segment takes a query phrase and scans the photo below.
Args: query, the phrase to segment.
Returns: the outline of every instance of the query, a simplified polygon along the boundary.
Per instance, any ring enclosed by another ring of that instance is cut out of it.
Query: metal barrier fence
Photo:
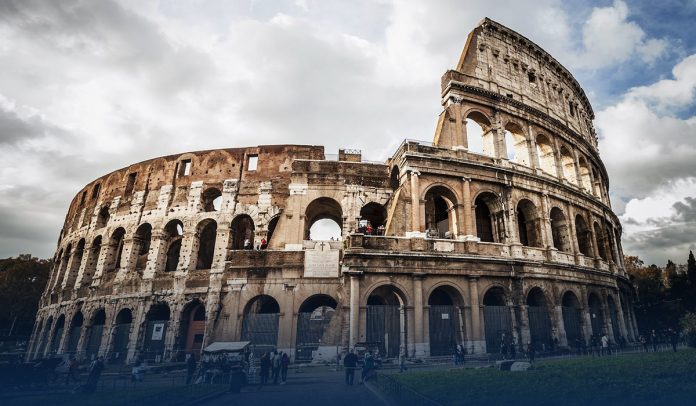
[[[379,391],[395,404],[411,406],[440,406],[440,404],[434,400],[429,398],[407,386],[399,382],[387,375],[378,373],[374,377],[372,382],[379,390]]]

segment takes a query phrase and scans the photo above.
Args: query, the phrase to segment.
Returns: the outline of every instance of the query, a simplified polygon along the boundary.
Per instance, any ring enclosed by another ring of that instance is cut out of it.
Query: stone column
[[[411,216],[412,228],[411,226],[412,231],[418,233],[422,231],[420,226],[421,222],[420,215],[420,196],[419,175],[418,171],[411,170],[410,174],[411,178],[411,207],[412,211]]]
[[[415,356],[420,357],[425,356],[427,346],[424,340],[423,305],[423,292],[422,281],[426,274],[420,273],[413,273],[413,287],[414,309],[414,336]]]
[[[469,287],[469,293],[471,304],[471,337],[472,345],[471,352],[478,353],[485,352],[485,342],[481,322],[481,307],[479,303],[478,278],[476,277],[471,277],[468,279]]]
[[[106,259],[110,250],[111,246],[110,241],[106,241],[102,240],[102,244],[98,256],[95,272],[92,282],[92,286],[98,286],[100,283],[104,273]]]
[[[167,259],[167,240],[168,236],[166,232],[158,231],[160,232],[153,232],[151,238],[150,250],[147,263],[143,273],[143,279],[150,279],[154,278],[158,270],[158,266],[164,267]]]
[[[358,341],[359,343],[359,328],[360,306],[360,278],[361,272],[350,273],[350,314],[349,318],[350,322],[350,339],[349,344],[352,349]]]
[[[537,153],[536,142],[536,138],[535,138],[533,129],[531,124],[528,124],[528,137],[527,141],[529,153],[530,163],[532,169],[536,169],[540,167],[538,154]]]
[[[563,316],[562,308],[561,304],[555,305],[553,310],[555,314],[555,320],[557,336],[559,341],[559,346],[568,346],[568,343]]]
[[[619,329],[621,334],[624,338],[624,339],[628,340],[629,336],[628,331],[626,327],[626,323],[623,312],[622,301],[621,296],[619,291],[617,289],[615,296],[616,296],[615,305],[618,309],[617,310],[617,317],[619,325]]]
[[[91,259],[92,247],[92,243],[86,243],[83,250],[82,259],[75,281],[74,286],[76,289],[81,287],[83,283],[82,282],[84,278],[84,274],[89,262]]]
[[[137,353],[137,352],[141,350],[141,334],[145,334],[144,330],[146,327],[146,312],[150,305],[150,302],[141,302],[139,305],[135,315],[132,320],[127,353],[126,358],[126,362],[130,362]]]
[[[582,307],[581,312],[583,320],[582,326],[584,339],[588,345],[592,334],[592,327],[590,310],[588,300],[588,294],[586,286],[581,286],[581,292],[582,296],[580,299]]]
[[[548,200],[548,191],[543,191],[541,201],[541,208],[542,212],[540,217],[542,222],[541,233],[542,239],[546,248],[554,248],[553,235],[550,217],[550,210]]]
[[[123,247],[120,264],[118,264],[118,270],[115,281],[120,281],[124,279],[129,271],[134,268],[135,260],[137,256],[137,252],[139,245],[139,239],[135,238],[128,238],[123,241],[124,246]]]
[[[463,210],[462,217],[461,221],[463,226],[463,231],[466,236],[472,239],[476,237],[473,222],[474,218],[473,209],[472,211],[473,204],[471,196],[471,190],[470,186],[471,182],[471,178],[462,178],[462,192],[463,200],[462,204]]]
[[[199,233],[197,231],[193,225],[194,231],[185,231],[182,240],[182,246],[181,246],[179,262],[177,267],[176,274],[183,274],[187,271],[195,269],[199,244]]]
[[[291,356],[293,355],[293,351],[292,339],[296,329],[294,328],[294,321],[296,317],[294,306],[294,293],[295,285],[293,284],[285,283],[283,287],[282,311],[279,323],[278,339],[277,346],[280,351],[286,352]]]
[[[565,209],[568,216],[568,221],[567,219],[568,227],[569,239],[571,243],[571,249],[572,253],[576,256],[580,253],[578,244],[577,235],[575,228],[575,215],[574,211],[571,211],[571,207],[568,203],[564,203]]]

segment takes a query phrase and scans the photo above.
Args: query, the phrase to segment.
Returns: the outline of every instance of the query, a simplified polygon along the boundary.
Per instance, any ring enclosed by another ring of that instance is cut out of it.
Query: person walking
[[[269,372],[271,367],[270,354],[267,352],[262,355],[260,362],[260,371],[261,385],[264,385],[268,383],[269,376]]]
[[[272,374],[274,386],[279,384],[280,372],[280,367],[281,355],[276,350],[271,360],[272,365]]]
[[[354,353],[352,349],[348,353],[344,358],[343,363],[345,370],[345,380],[347,385],[353,385],[354,379],[354,374],[357,367],[358,358]]]
[[[282,355],[280,362],[281,382],[282,385],[285,385],[287,380],[287,376],[290,360],[290,359],[288,354],[283,352]]]
[[[371,376],[372,371],[375,367],[375,363],[373,355],[368,351],[365,356],[364,362],[362,370],[361,380],[361,384],[367,381]]]
[[[186,385],[190,385],[194,375],[196,368],[197,365],[193,354],[191,352],[187,357],[186,361],[187,373],[186,381]]]

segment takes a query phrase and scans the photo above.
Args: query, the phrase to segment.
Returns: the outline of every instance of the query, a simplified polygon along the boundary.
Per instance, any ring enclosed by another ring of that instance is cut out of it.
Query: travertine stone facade
[[[214,341],[251,340],[259,351],[279,347],[299,361],[326,359],[360,342],[370,342],[391,358],[404,351],[409,357],[448,355],[459,342],[471,353],[498,352],[502,345],[572,347],[606,332],[612,341],[637,339],[633,291],[622,264],[621,225],[609,206],[607,174],[598,154],[591,106],[576,80],[558,62],[531,41],[487,18],[469,35],[458,66],[442,76],[442,110],[432,143],[405,141],[384,164],[362,162],[359,151],[341,150],[338,160],[327,160],[322,146],[286,145],[204,151],[153,159],[107,174],[84,187],[71,203],[59,241],[49,284],[43,296],[30,350],[33,358],[52,353],[77,353],[81,358],[102,354],[115,362],[129,362],[139,357],[170,361]],[[310,241],[310,226],[327,218],[340,226],[340,239],[325,241]]]

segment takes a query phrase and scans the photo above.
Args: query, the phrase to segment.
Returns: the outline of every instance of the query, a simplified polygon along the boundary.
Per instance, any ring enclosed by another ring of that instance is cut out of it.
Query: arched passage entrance
[[[601,337],[604,327],[604,318],[601,306],[601,301],[598,296],[594,293],[590,293],[588,300],[592,332],[592,336]]]
[[[536,350],[544,350],[551,347],[551,325],[546,298],[541,288],[535,287],[530,290],[527,296],[527,308],[530,336],[530,344],[535,346]]]
[[[85,352],[87,359],[94,359],[98,354],[101,344],[106,317],[104,309],[100,309],[95,314],[92,320],[91,326],[87,338],[87,342],[85,346]]]
[[[327,295],[314,295],[304,301],[299,309],[297,322],[296,349],[295,359],[299,361],[310,361],[313,357],[313,352],[318,350],[320,346],[335,345],[340,334],[340,321],[338,317],[334,322],[334,316],[337,306],[336,300]]]
[[[278,336],[278,328],[280,313],[280,308],[278,303],[273,297],[266,295],[260,295],[249,301],[244,310],[241,337],[241,341],[250,341],[253,346],[254,353],[258,355],[268,351],[272,351],[276,349]]]
[[[167,251],[164,272],[172,272],[176,271],[179,262],[184,230],[183,227],[183,223],[179,220],[171,220],[165,227],[165,237],[167,240]]]
[[[395,287],[390,285],[382,285],[374,290],[367,299],[367,329],[366,340],[379,349],[381,355],[387,358],[391,358],[398,357],[403,348],[405,348],[406,338],[405,295]]]
[[[327,241],[331,239],[341,240],[343,224],[343,214],[341,205],[333,199],[326,197],[322,197],[312,201],[307,207],[305,213],[305,226],[304,235],[306,240],[322,240]]]
[[[69,354],[74,354],[77,352],[77,348],[82,327],[84,320],[82,312],[78,311],[73,317],[70,326],[68,341],[65,352]]]
[[[170,310],[168,305],[164,303],[160,303],[152,306],[146,315],[145,333],[143,349],[143,355],[145,359],[150,359],[159,362],[164,358],[165,340],[170,317]]]
[[[483,242],[501,242],[504,234],[504,224],[503,213],[500,206],[498,197],[489,192],[483,192],[475,200],[475,217],[477,237]]]
[[[611,322],[612,326],[612,330],[614,342],[618,343],[620,340],[621,334],[620,330],[618,314],[618,310],[612,295],[607,295],[607,304]]]
[[[463,341],[461,331],[462,322],[459,309],[463,305],[463,301],[458,291],[454,288],[450,286],[441,286],[432,291],[428,299],[429,313],[429,334],[430,356],[440,356],[451,355],[454,351],[457,343]]]
[[[502,287],[492,287],[486,293],[483,298],[484,312],[484,319],[486,343],[486,348],[488,353],[499,353],[501,348],[501,343],[506,343],[511,337],[512,330],[511,309],[507,304],[507,300],[505,292]]]
[[[112,351],[109,358],[112,363],[125,363],[127,357],[129,340],[132,320],[132,313],[130,309],[123,309],[117,314],[113,334],[113,340]]]
[[[574,292],[568,291],[562,296],[562,310],[564,326],[568,344],[571,347],[577,348],[582,347],[582,328],[580,303]]]
[[[49,341],[49,336],[50,332],[53,322],[52,316],[49,316],[44,327],[40,343],[36,352],[35,358],[41,358],[44,356],[44,352]]]
[[[205,306],[196,299],[185,307],[182,313],[180,336],[181,343],[180,349],[184,352],[179,354],[177,358],[181,360],[185,359],[184,354],[192,354],[195,360],[199,361],[204,338],[206,317]]]
[[[53,336],[51,342],[50,352],[54,353],[58,353],[60,345],[61,340],[63,336],[64,329],[65,323],[65,316],[61,314],[57,320],[55,327]]]
[[[231,249],[236,250],[249,249],[254,247],[254,224],[252,219],[249,215],[242,214],[235,217],[231,224],[231,234],[230,239],[231,245]]]
[[[370,202],[361,208],[360,215],[361,220],[359,226],[365,228],[366,233],[379,234],[378,230],[385,225],[387,215],[385,207],[375,202]],[[368,229],[372,231],[367,232]]]
[[[456,196],[451,190],[443,186],[434,186],[428,190],[425,196],[425,218],[427,230],[434,230],[438,238],[450,238],[457,235],[457,220],[455,208],[457,204]]]

